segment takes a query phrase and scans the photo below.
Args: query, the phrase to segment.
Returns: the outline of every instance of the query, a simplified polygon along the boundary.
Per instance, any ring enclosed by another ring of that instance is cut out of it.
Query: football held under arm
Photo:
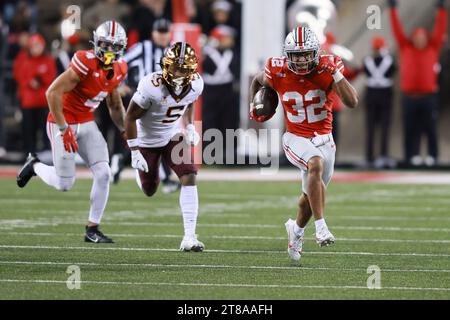
[[[254,78],[251,84],[250,89],[250,101],[253,101],[256,94],[262,86],[263,87],[268,87],[273,89],[271,85],[266,78],[265,73],[262,71],[260,71]]]

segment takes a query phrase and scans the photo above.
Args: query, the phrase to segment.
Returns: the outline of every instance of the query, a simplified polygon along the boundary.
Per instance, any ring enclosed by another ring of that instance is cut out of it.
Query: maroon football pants
[[[159,170],[161,159],[162,157],[179,178],[185,175],[192,174],[197,174],[197,169],[193,162],[194,161],[192,153],[188,160],[183,158],[183,152],[187,150],[191,151],[191,147],[184,147],[180,152],[175,155],[172,154],[174,147],[181,143],[186,143],[182,141],[171,141],[166,146],[155,148],[144,148],[140,147],[139,149],[148,164],[149,171],[147,173],[139,170],[139,174],[143,192],[148,196],[152,196],[156,191],[160,181],[159,174]]]

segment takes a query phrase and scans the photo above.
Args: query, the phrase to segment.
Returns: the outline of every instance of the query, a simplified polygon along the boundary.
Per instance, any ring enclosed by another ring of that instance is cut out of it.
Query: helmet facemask
[[[178,42],[168,49],[161,61],[161,65],[165,82],[177,91],[189,85],[192,80],[193,75],[197,72],[198,61],[194,51],[189,45]]]
[[[304,75],[308,74],[313,71],[318,64],[318,59],[319,55],[317,50],[306,50],[304,51],[297,50],[293,51],[285,51],[285,56],[286,54],[289,69],[296,74],[300,75]]]
[[[125,31],[122,26],[118,23],[114,21],[107,21],[99,26],[93,33],[93,39],[94,51],[97,58],[101,61],[104,66],[109,67],[113,65],[113,63],[122,57],[127,44],[127,39]]]
[[[98,40],[96,46],[96,55],[102,62],[105,66],[107,66],[112,65],[112,64],[123,56],[124,49],[125,49],[124,45],[116,43],[111,42],[107,40]]]
[[[285,40],[283,51],[284,55],[286,56],[289,70],[298,75],[305,75],[311,73],[319,63],[319,56],[320,44],[316,35],[309,27],[297,27],[288,34]]]

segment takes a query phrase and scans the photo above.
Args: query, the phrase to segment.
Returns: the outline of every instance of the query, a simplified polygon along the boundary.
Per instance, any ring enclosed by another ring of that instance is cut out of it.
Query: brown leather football
[[[256,108],[255,112],[256,116],[269,116],[274,114],[278,105],[278,96],[276,92],[272,89],[267,87],[262,87],[256,94],[253,100],[254,105]]]

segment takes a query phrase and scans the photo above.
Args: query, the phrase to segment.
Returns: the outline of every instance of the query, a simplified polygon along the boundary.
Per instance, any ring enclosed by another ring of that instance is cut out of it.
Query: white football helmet
[[[285,40],[283,51],[284,54],[287,58],[288,66],[291,71],[299,75],[305,75],[311,72],[319,63],[319,59],[320,43],[315,33],[308,27],[301,26],[294,29],[288,34]]]
[[[109,65],[113,63],[117,60],[122,56],[127,44],[127,38],[125,30],[119,23],[113,20],[112,20],[101,23],[93,33],[93,42],[95,55],[102,61],[104,65]]]

